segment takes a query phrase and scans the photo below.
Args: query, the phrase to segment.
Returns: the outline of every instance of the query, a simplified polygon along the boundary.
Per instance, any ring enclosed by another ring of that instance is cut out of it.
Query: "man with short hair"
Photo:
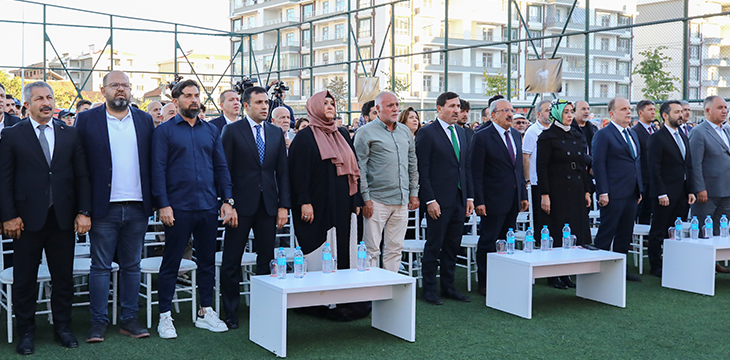
[[[104,76],[100,90],[107,101],[103,106],[80,113],[76,125],[86,151],[86,157],[89,167],[92,192],[92,205],[91,214],[93,225],[90,233],[91,253],[91,271],[89,277],[89,309],[91,316],[86,342],[95,343],[103,341],[108,323],[107,314],[111,270],[115,255],[119,266],[119,295],[121,307],[120,333],[136,338],[149,337],[149,331],[137,322],[138,300],[140,285],[140,263],[149,216],[153,213],[152,206],[150,157],[154,127],[152,118],[147,113],[130,106],[131,88],[128,76],[120,71],[112,71]]]
[[[694,128],[691,121],[691,108],[689,102],[685,100],[679,100],[682,107],[683,119],[682,123],[680,126],[680,131],[684,133],[687,136],[689,136],[689,132]]]
[[[488,106],[481,110],[481,115],[482,123],[479,127],[480,130],[485,128],[491,125],[492,123],[489,108]]]
[[[68,125],[69,126],[74,126],[75,120],[75,116],[73,112],[64,109],[59,112],[58,119],[62,121]]]
[[[377,112],[374,99],[363,104],[361,111],[361,118],[358,123],[358,128],[359,128],[372,121],[377,118]]]
[[[290,129],[291,124],[290,113],[285,107],[278,107],[273,109],[271,113],[272,120],[272,124],[280,128],[283,131],[287,152],[292,140],[288,138],[288,133]]]
[[[162,121],[163,123],[173,118],[177,115],[178,109],[177,111],[177,107],[174,102],[170,102],[162,107],[162,113],[163,119]]]
[[[607,103],[611,122],[596,133],[593,139],[593,168],[600,208],[601,225],[595,238],[595,246],[601,249],[627,254],[633,233],[633,225],[636,218],[637,204],[641,202],[642,196],[641,149],[635,132],[629,128],[631,117],[631,106],[628,100],[623,98],[614,98]],[[626,279],[630,281],[642,281],[639,277],[626,272]]]
[[[464,129],[466,134],[467,140],[470,143],[474,135],[475,131],[466,125],[469,119],[469,112],[471,107],[469,102],[463,99],[460,99],[460,113],[459,118],[456,123],[458,125]]]
[[[524,177],[527,181],[527,187],[529,188],[532,202],[532,215],[531,220],[533,229],[541,229],[543,225],[547,224],[547,219],[548,215],[542,210],[541,203],[541,194],[537,182],[538,182],[536,169],[537,147],[537,141],[540,134],[551,126],[551,122],[549,118],[549,113],[551,100],[541,100],[535,107],[537,121],[526,130],[521,149],[522,151],[522,166],[524,173]]]
[[[639,141],[639,146],[641,150],[641,165],[643,185],[643,197],[648,199],[651,192],[650,185],[650,177],[648,171],[647,143],[648,139],[657,129],[654,128],[653,121],[655,119],[656,111],[654,102],[650,100],[642,100],[637,103],[636,108],[637,114],[639,118],[637,124],[631,128],[636,134]],[[650,225],[652,201],[645,201],[639,204],[637,212],[637,223]]]
[[[34,353],[35,315],[38,285],[36,279],[44,252],[53,285],[50,301],[53,318],[54,338],[67,348],[78,348],[78,342],[70,330],[72,302],[74,294],[73,270],[74,258],[74,233],[85,234],[91,226],[90,213],[91,207],[89,178],[83,146],[77,129],[54,119],[55,99],[51,86],[42,81],[27,83],[23,89],[23,97],[30,114],[29,118],[3,130],[3,137],[0,143],[0,216],[6,237],[14,239],[14,259],[12,293],[17,332],[20,336],[15,351],[22,355],[28,355]]]
[[[398,122],[399,106],[397,97],[391,92],[381,92],[375,100],[378,117],[358,130],[354,145],[360,171],[360,190],[365,204],[362,210],[364,221],[363,239],[367,247],[369,265],[376,268],[379,262],[381,241],[383,241],[383,268],[393,272],[398,272],[408,220],[408,210],[415,210],[420,204],[418,197],[418,168],[415,150],[415,141],[408,127]]]
[[[524,115],[517,113],[516,113],[513,118],[513,122],[512,127],[518,131],[521,135],[523,139],[528,126],[530,126],[530,122],[526,119]]]
[[[90,109],[92,105],[92,102],[88,100],[84,99],[77,101],[76,108],[76,113],[77,115],[82,112],[86,111]]]
[[[210,121],[210,123],[214,125],[222,132],[224,126],[238,120],[240,115],[241,105],[240,97],[236,91],[228,89],[220,94],[220,107],[222,111],[222,115],[221,116]]]
[[[591,113],[589,104],[586,101],[580,100],[575,102],[575,116],[571,126],[579,131],[585,138],[588,150],[588,154],[592,154],[592,141],[593,137],[598,130],[598,129],[590,120]]]
[[[154,126],[156,127],[160,124],[161,124],[163,120],[162,111],[162,104],[158,101],[151,101],[147,106],[146,112],[150,115],[153,121]]]
[[[1,139],[2,130],[7,127],[11,127],[22,120],[20,118],[12,114],[6,112],[0,109],[0,137]],[[5,87],[0,83],[0,98],[5,98]]]
[[[14,98],[11,94],[6,94],[5,97],[5,112],[9,113],[13,115],[17,116],[18,114],[16,107],[16,103]]]
[[[165,226],[165,247],[158,277],[158,293],[160,317],[158,332],[161,338],[177,338],[171,315],[172,300],[182,257],[192,233],[197,261],[197,281],[201,308],[195,323],[196,327],[207,329],[214,332],[223,332],[229,329],[212,308],[218,211],[218,195],[224,201],[220,209],[223,225],[237,226],[237,216],[231,192],[231,182],[219,131],[214,125],[199,119],[200,105],[200,87],[194,80],[186,80],[178,83],[172,90],[173,103],[180,109],[180,113],[171,120],[162,124],[154,131],[152,150],[152,194],[159,211],[161,221]]]
[[[242,200],[235,205],[238,216],[238,226],[227,226],[225,236],[220,280],[223,308],[226,314],[225,322],[228,328],[235,329],[239,327],[237,313],[240,300],[241,260],[249,238],[249,232],[253,230],[254,238],[253,242],[256,255],[256,275],[270,275],[270,263],[273,259],[277,228],[281,229],[288,219],[288,210],[291,206],[290,194],[289,169],[283,133],[280,129],[266,121],[269,113],[269,102],[265,89],[258,87],[250,87],[243,94],[243,103],[246,118],[225,126],[221,138],[231,178],[233,198]],[[274,110],[284,111],[289,118],[289,111],[282,106]]]
[[[339,127],[343,126],[343,120],[342,116],[336,116],[334,120],[335,120],[335,126],[339,128]]]
[[[465,216],[470,216],[474,208],[471,166],[468,160],[469,146],[464,129],[455,125],[460,113],[460,101],[458,93],[444,92],[437,99],[437,119],[432,123],[421,128],[416,135],[416,157],[423,160],[418,162],[419,180],[419,202],[426,209],[427,237],[422,260],[423,286],[423,297],[426,302],[436,305],[442,305],[442,301],[436,294],[436,273],[440,263],[441,296],[464,302],[471,302],[470,298],[459,293],[454,286],[454,276],[457,254],[460,248]]]

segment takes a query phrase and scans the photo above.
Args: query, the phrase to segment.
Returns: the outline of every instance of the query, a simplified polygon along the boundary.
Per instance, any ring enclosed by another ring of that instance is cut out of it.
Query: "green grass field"
[[[730,307],[730,275],[717,275],[716,295],[712,297],[661,288],[660,279],[644,273],[642,283],[627,283],[627,307],[623,309],[577,298],[574,289],[560,291],[547,286],[546,280],[540,278],[534,287],[533,319],[528,320],[485,307],[485,298],[474,290],[470,294],[473,301],[467,304],[444,300],[444,306],[432,306],[420,300],[420,288],[417,293],[416,343],[407,342],[370,327],[370,318],[348,323],[338,323],[289,312],[288,343],[288,359],[461,359],[685,359],[722,358],[728,354],[726,312]],[[75,308],[72,329],[82,343],[78,349],[65,349],[53,342],[52,328],[43,316],[37,317],[36,352],[32,357],[39,359],[276,359],[274,355],[248,340],[248,309],[244,304],[239,311],[240,329],[218,334],[195,328],[190,318],[190,307],[182,305],[180,314],[173,314],[179,337],[174,340],[163,340],[156,335],[157,312],[153,311],[152,337],[145,339],[132,339],[119,334],[117,326],[109,326],[105,343],[90,345],[83,343],[89,320],[88,308]],[[21,357],[14,352],[15,344],[6,344],[5,330],[0,330],[0,360]],[[457,288],[466,292],[465,270],[457,269]],[[145,316],[141,309],[139,321],[144,324]],[[629,271],[636,274],[636,269],[631,265]],[[0,319],[5,324],[5,312]]]

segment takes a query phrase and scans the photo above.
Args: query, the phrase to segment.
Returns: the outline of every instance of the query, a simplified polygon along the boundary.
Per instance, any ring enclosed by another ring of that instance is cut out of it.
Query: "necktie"
[[[259,124],[254,126],[256,129],[256,143],[258,150],[260,160],[260,164],[263,166],[264,157],[265,151],[265,145],[262,137],[260,132],[261,130],[261,124]]]
[[[515,161],[515,154],[510,135],[509,130],[506,130],[504,134],[505,134],[506,141],[509,154],[513,165],[514,165]]]
[[[686,150],[683,141],[680,136],[679,133],[680,132],[676,132],[674,133],[674,137],[675,137],[682,156],[683,158],[684,159],[686,155]]]
[[[47,124],[41,124],[36,127],[40,130],[39,141],[43,152],[49,166],[51,166],[51,156],[49,144],[45,134],[44,130],[49,127]],[[52,185],[49,190],[49,209],[53,205],[52,192]]]
[[[460,161],[460,150],[458,141],[456,135],[453,125],[451,125],[447,127],[450,131],[451,135],[451,140],[457,159],[457,161]]]
[[[647,129],[649,129],[649,133],[650,135],[653,134],[654,130],[653,126],[651,126]]]
[[[630,149],[631,155],[632,153],[632,158],[634,158],[635,160],[636,156],[635,150],[634,148],[627,129],[624,129],[623,132],[626,140]]]

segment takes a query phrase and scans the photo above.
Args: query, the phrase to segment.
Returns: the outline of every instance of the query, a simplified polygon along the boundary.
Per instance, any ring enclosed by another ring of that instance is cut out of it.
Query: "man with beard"
[[[163,119],[162,112],[162,104],[158,101],[153,101],[148,104],[146,109],[148,114],[152,117],[153,121],[155,127],[162,123]]]
[[[201,308],[195,323],[196,327],[207,329],[214,332],[223,332],[229,329],[212,308],[217,227],[218,223],[218,195],[224,201],[220,209],[223,224],[235,228],[239,224],[232,196],[232,185],[219,131],[214,125],[199,119],[200,107],[200,96],[199,85],[194,80],[186,80],[176,84],[172,91],[173,102],[179,109],[179,114],[169,121],[158,126],[153,135],[152,156],[152,192],[155,204],[159,209],[160,219],[165,227],[165,246],[158,278],[158,291],[160,318],[158,327],[159,337],[167,339],[176,338],[177,334],[172,322],[171,307],[181,260],[192,234],[197,258],[197,277]]]
[[[171,102],[163,106],[162,109],[163,123],[175,117],[176,116],[178,112],[177,107],[174,103]]]
[[[470,103],[464,99],[460,99],[460,109],[459,118],[457,121],[457,125],[461,126],[465,130],[467,141],[470,143],[474,135],[474,130],[466,126],[467,122],[468,123],[470,107]]]
[[[643,183],[644,197],[648,198],[652,192],[650,188],[650,179],[648,173],[647,140],[657,130],[652,126],[656,111],[654,102],[650,100],[642,100],[637,103],[636,109],[639,119],[638,123],[631,128],[636,134],[639,141],[639,146],[641,150],[641,171],[644,176],[642,177]],[[652,205],[652,201],[646,201],[639,204],[637,212],[637,223],[646,225],[650,224]]]
[[[17,116],[18,112],[16,108],[16,104],[15,100],[12,95],[6,94],[5,97],[5,112],[9,113],[9,114]]]
[[[120,71],[112,71],[103,78],[103,85],[100,89],[106,100],[104,105],[79,114],[76,124],[86,151],[92,190],[92,203],[91,216],[94,224],[90,232],[91,244],[91,272],[89,278],[89,290],[91,322],[86,341],[92,343],[103,341],[108,322],[107,313],[110,273],[115,253],[120,267],[120,290],[121,318],[120,333],[136,338],[149,337],[149,332],[137,322],[138,300],[140,284],[140,262],[148,220],[152,212],[150,161],[152,138],[154,127],[151,115],[130,106],[131,90],[128,76]]]
[[[20,122],[20,118],[12,114],[0,110],[0,135],[3,129],[3,128],[10,127],[14,125],[19,122]],[[0,98],[5,98],[5,90],[4,86],[0,83]]]
[[[239,96],[237,92],[233,90],[226,90],[220,94],[220,106],[223,112],[221,116],[210,121],[210,123],[214,125],[222,132],[224,126],[238,120],[241,108],[241,104]]]
[[[589,104],[585,101],[581,101],[575,102],[575,116],[571,126],[579,130],[583,135],[586,141],[588,149],[588,154],[592,154],[592,140],[594,135],[598,130],[596,126],[588,120],[591,113]]]

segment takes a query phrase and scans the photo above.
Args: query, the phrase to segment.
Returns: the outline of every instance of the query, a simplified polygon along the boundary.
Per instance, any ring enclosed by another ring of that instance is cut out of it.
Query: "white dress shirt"
[[[681,135],[679,137],[679,141],[678,139],[677,135],[682,134],[676,129],[672,129],[670,126],[666,126],[668,131],[669,131],[675,143],[679,149],[681,154],[681,149],[684,148],[685,152],[685,157],[688,150],[688,149],[683,142],[680,146],[679,142],[680,140],[681,142]],[[667,194],[663,194],[658,196],[659,200],[668,196]],[[684,177],[686,181],[686,173]]]
[[[256,136],[257,134],[255,126],[257,125],[261,125],[260,132],[261,137],[265,145],[264,123],[264,121],[261,122],[261,124],[258,124],[249,117],[246,114],[246,119],[250,125],[254,141],[255,144],[256,142]],[[228,121],[228,119],[225,120]]]
[[[652,134],[653,134],[654,130],[652,129],[652,125],[650,124],[648,125],[644,123],[641,121],[637,122],[640,124],[646,129],[647,133]]]
[[[126,116],[120,120],[106,112],[106,117],[111,154],[112,172],[110,202],[135,201],[143,201],[138,150],[136,132],[131,111],[129,109]]]
[[[629,139],[633,148],[634,153],[635,157],[639,156],[639,149],[634,141],[630,131],[629,127],[624,128],[615,122],[611,121],[612,124],[617,128],[620,133],[621,137],[626,142],[626,138],[623,131],[628,129],[629,135]]]
[[[55,146],[55,137],[53,119],[47,123],[48,127],[43,130],[48,143],[51,159],[53,158]],[[31,123],[35,132],[35,133],[38,138],[40,137],[40,129],[37,127],[41,124],[29,117]]]
[[[723,129],[721,125],[720,126],[716,125],[711,122],[710,123],[711,127],[717,132],[718,136],[722,139],[726,146],[730,149],[730,144],[728,140],[727,135]]]
[[[224,115],[226,114],[223,114],[224,120],[225,118],[226,125],[229,124],[230,124],[236,120],[231,120],[226,116]]]
[[[455,137],[456,137],[457,145],[459,145],[459,149],[461,149],[460,143],[459,140],[458,135],[455,128],[457,126],[456,124],[450,125],[442,120],[441,119],[437,119],[437,120],[442,127],[447,136],[447,137],[450,141],[452,140],[451,131],[448,127],[453,126]]]

